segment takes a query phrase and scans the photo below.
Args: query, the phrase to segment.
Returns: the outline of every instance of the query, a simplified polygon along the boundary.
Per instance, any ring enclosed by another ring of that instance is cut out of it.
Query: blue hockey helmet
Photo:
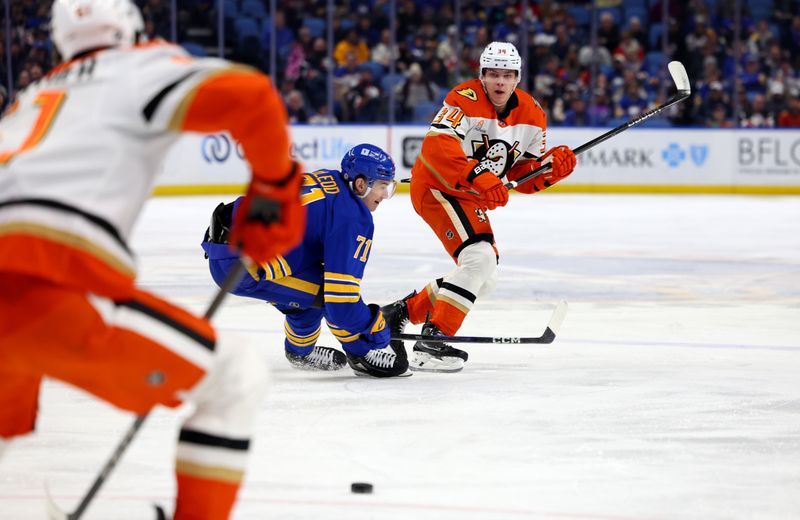
[[[359,177],[363,177],[366,179],[368,186],[372,187],[374,181],[385,181],[389,183],[393,183],[395,174],[395,166],[393,161],[389,155],[379,147],[369,144],[363,143],[355,146],[346,152],[341,162],[341,169],[343,177],[346,181],[353,182]]]

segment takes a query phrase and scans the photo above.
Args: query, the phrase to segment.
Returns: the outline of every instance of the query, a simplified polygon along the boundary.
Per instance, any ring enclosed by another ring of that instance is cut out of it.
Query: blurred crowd
[[[485,45],[494,40],[512,41],[526,58],[521,86],[531,92],[546,110],[550,124],[566,126],[617,125],[658,104],[671,94],[666,62],[678,59],[686,65],[695,95],[667,118],[655,118],[653,124],[706,127],[800,127],[800,0],[761,0],[741,3],[740,25],[736,28],[735,0],[663,0],[596,0],[596,25],[592,27],[592,1],[548,1],[509,2],[496,0],[462,1],[458,18],[451,0],[396,0],[395,45],[392,40],[389,0],[337,0],[333,20],[333,47],[329,53],[327,38],[327,0],[281,0],[271,18],[268,0],[223,0],[220,13],[217,0],[180,0],[173,20],[169,0],[137,0],[145,17],[148,36],[177,40],[195,55],[218,55],[218,24],[223,21],[225,57],[251,64],[269,72],[274,59],[276,81],[294,123],[387,122],[393,109],[396,121],[429,122],[448,90],[461,81],[477,76],[478,58]],[[49,0],[15,0],[11,6],[11,69],[13,92],[8,92],[5,23],[0,28],[0,107],[16,92],[42,76],[53,64],[55,58],[48,36]],[[333,112],[329,110],[327,72],[333,71]],[[529,31],[520,30],[526,17]]]

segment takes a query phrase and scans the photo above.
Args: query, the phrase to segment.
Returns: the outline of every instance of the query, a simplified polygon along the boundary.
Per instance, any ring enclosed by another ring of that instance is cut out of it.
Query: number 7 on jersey
[[[66,92],[59,90],[49,90],[40,92],[34,100],[34,105],[40,109],[32,128],[23,142],[16,150],[10,151],[0,151],[0,165],[4,165],[17,155],[26,151],[34,147],[45,137],[60,109],[66,97]],[[15,102],[6,117],[13,115],[18,106]]]

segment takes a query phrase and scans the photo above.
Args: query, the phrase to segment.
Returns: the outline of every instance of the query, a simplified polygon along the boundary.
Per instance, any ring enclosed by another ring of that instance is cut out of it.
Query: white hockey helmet
[[[484,70],[488,68],[513,70],[517,72],[517,78],[521,75],[522,62],[521,58],[516,48],[512,43],[495,41],[487,45],[481,54],[479,59],[480,75],[484,76]]]
[[[57,49],[64,60],[68,60],[81,52],[97,48],[110,47],[134,43],[144,28],[142,16],[137,6],[130,0],[55,0],[52,7],[51,37]]]

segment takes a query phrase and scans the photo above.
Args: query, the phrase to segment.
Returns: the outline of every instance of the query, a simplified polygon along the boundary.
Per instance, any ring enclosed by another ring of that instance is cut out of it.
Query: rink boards
[[[554,188],[562,192],[715,193],[781,194],[800,194],[800,131],[788,129],[766,130],[734,129],[660,129],[637,128],[628,130],[580,155],[577,169],[571,177]],[[240,149],[227,134],[184,136],[169,153],[156,190],[157,194],[237,193],[249,177],[248,168]],[[294,125],[292,129],[292,153],[308,170],[337,167],[344,152],[357,143],[368,142],[382,147],[391,153],[398,167],[398,178],[408,178],[428,125],[340,125],[322,126]],[[609,130],[601,128],[550,128],[548,132],[548,145],[565,144],[574,148]]]

